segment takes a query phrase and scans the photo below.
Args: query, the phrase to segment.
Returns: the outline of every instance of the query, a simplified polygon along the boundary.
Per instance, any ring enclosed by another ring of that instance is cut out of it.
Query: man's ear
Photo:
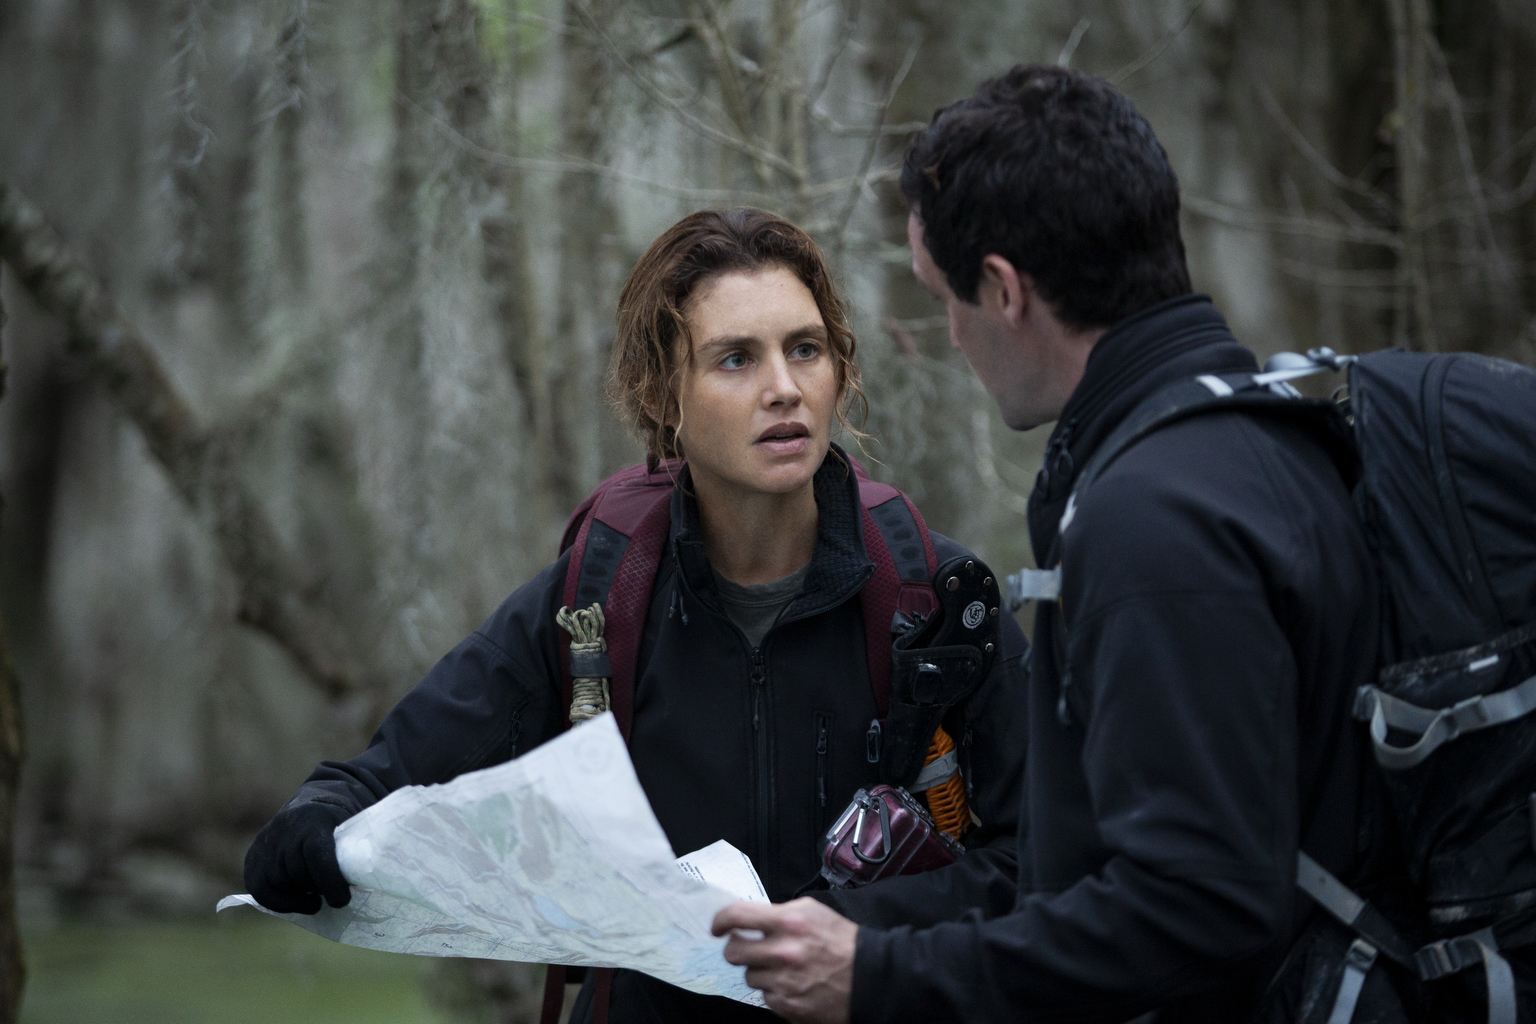
[[[1005,258],[996,254],[989,254],[983,258],[978,293],[978,303],[989,306],[1013,323],[1021,323],[1029,312],[1030,304],[1036,300],[1032,279],[1026,274],[1022,274]]]

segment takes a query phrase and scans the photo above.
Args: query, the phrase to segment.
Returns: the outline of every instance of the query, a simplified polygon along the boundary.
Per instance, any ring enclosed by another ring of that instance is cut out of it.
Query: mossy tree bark
[[[68,349],[103,378],[113,399],[140,431],[153,458],[162,466],[176,490],[194,509],[208,515],[216,539],[237,580],[240,619],[268,635],[288,651],[305,674],[331,694],[353,691],[362,678],[363,664],[333,613],[314,599],[315,582],[288,551],[254,495],[240,480],[231,445],[216,431],[204,429],[173,384],[158,355],[120,311],[101,283],[73,254],[33,203],[12,185],[0,179],[0,255],[42,307],[65,321],[69,332]]]
[[[24,750],[19,685],[7,647],[4,623],[0,621],[0,1024],[14,1024],[18,1019],[26,972],[16,913],[15,864],[15,811],[21,762]],[[2,356],[6,315],[0,296],[0,399],[4,396],[6,367]],[[0,279],[4,272],[0,266]]]

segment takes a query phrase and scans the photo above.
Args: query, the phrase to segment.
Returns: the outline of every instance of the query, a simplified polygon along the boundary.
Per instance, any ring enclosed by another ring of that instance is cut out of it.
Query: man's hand
[[[722,909],[713,920],[712,930],[717,937],[733,931],[724,951],[727,962],[747,967],[746,982],[764,993],[768,1009],[800,1024],[845,1024],[849,1019],[852,981],[858,926],[813,898],[801,898],[777,906],[742,901]],[[762,938],[748,938],[736,930],[761,931]]]
[[[348,817],[346,810],[329,804],[309,802],[291,805],[281,810],[258,833],[246,855],[244,877],[248,890],[262,906],[277,912],[313,914],[320,910],[322,897],[333,907],[345,906],[350,900],[350,888],[337,863],[333,833],[337,825]]]

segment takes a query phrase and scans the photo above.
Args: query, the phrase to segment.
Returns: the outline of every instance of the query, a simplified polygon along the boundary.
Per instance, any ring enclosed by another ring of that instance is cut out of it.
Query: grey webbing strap
[[[1357,719],[1369,721],[1373,747],[1378,763],[1389,770],[1403,770],[1420,764],[1442,745],[1464,734],[1508,723],[1536,711],[1536,675],[1514,687],[1489,695],[1470,698],[1445,709],[1435,710],[1426,709],[1392,696],[1374,686],[1362,686],[1357,693],[1354,714]],[[1417,735],[1418,739],[1409,746],[1397,746],[1387,742],[1389,728]]]
[[[911,786],[907,787],[910,793],[920,793],[946,782],[958,773],[958,750],[953,750],[924,766]]]
[[[1031,600],[1044,601],[1056,601],[1060,595],[1061,587],[1061,568],[1044,570],[1023,569],[1006,577],[1006,597],[1011,611],[1015,610],[1024,603]]]
[[[1298,886],[1344,925],[1353,927],[1365,906],[1365,901],[1304,852],[1298,851]]]
[[[1346,953],[1343,972],[1335,1002],[1327,1024],[1350,1024],[1367,975],[1374,964],[1379,951],[1366,940],[1356,938]]]
[[[1297,851],[1297,885],[1325,910],[1383,954],[1404,966],[1412,963],[1413,949],[1390,922],[1364,900],[1304,852]]]
[[[1517,1001],[1513,972],[1508,962],[1498,951],[1498,942],[1490,927],[1477,932],[1433,943],[1422,948],[1414,956],[1421,978],[1432,981],[1481,963],[1484,968],[1487,987],[1488,1011],[1488,1024],[1517,1024]]]

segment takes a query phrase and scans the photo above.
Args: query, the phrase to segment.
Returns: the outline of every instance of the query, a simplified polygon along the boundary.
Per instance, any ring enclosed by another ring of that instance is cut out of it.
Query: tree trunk
[[[1393,37],[1396,108],[1395,121],[1399,212],[1403,249],[1399,260],[1395,336],[1400,342],[1423,351],[1436,351],[1436,344],[1427,265],[1427,233],[1422,218],[1429,168],[1429,155],[1426,143],[1426,126],[1430,87],[1429,35],[1431,30],[1426,0],[1389,0]]]
[[[276,143],[275,238],[277,251],[279,300],[286,303],[302,301],[306,290],[309,274],[307,227],[303,200],[304,178],[300,147],[306,106],[304,92],[308,70],[308,0],[297,0],[280,33],[277,66],[281,99],[272,124]]]
[[[174,54],[171,61],[172,88],[170,95],[176,110],[167,152],[163,188],[169,207],[171,235],[162,270],[163,284],[170,289],[205,280],[209,274],[208,186],[204,159],[214,138],[201,113],[199,76],[206,65],[202,0],[180,0],[174,15]]]
[[[118,309],[99,281],[76,259],[37,208],[13,186],[0,179],[0,258],[10,265],[42,307],[65,320],[69,331],[68,349],[104,378],[110,394],[140,431],[149,450],[188,505],[208,515],[215,538],[234,572],[239,591],[241,619],[279,642],[310,678],[334,695],[349,691],[359,684],[363,665],[334,615],[312,598],[315,580],[290,556],[255,496],[240,482],[227,439],[198,428],[190,409],[175,388],[156,353]]]
[[[598,343],[612,305],[610,239],[618,234],[617,216],[600,176],[575,168],[563,174],[560,188],[561,216],[557,340],[550,362],[549,392],[554,403],[553,432],[548,449],[556,509],[572,509],[598,480],[602,460],[600,422],[594,411],[594,396],[600,394],[605,368],[600,364],[607,348]],[[581,164],[606,164],[608,157],[603,142],[611,105],[612,69],[602,44],[588,26],[610,26],[618,10],[617,0],[565,0],[560,153]]]
[[[484,276],[491,290],[500,344],[523,408],[524,425],[530,439],[532,486],[519,496],[530,504],[538,523],[559,523],[568,509],[551,507],[550,496],[556,480],[551,454],[555,445],[554,409],[550,385],[549,349],[538,316],[537,296],[530,259],[530,214],[521,159],[525,156],[521,117],[524,37],[518,0],[505,0],[507,63],[503,71],[502,102],[505,106],[496,142],[510,160],[491,177],[494,193],[489,212],[480,220]]]
[[[15,811],[24,736],[20,705],[19,684],[11,662],[5,634],[4,623],[0,621],[0,1024],[14,1024],[18,1019],[26,972],[16,913],[15,870]],[[4,308],[0,299],[0,399],[5,391],[5,365],[3,360]]]

